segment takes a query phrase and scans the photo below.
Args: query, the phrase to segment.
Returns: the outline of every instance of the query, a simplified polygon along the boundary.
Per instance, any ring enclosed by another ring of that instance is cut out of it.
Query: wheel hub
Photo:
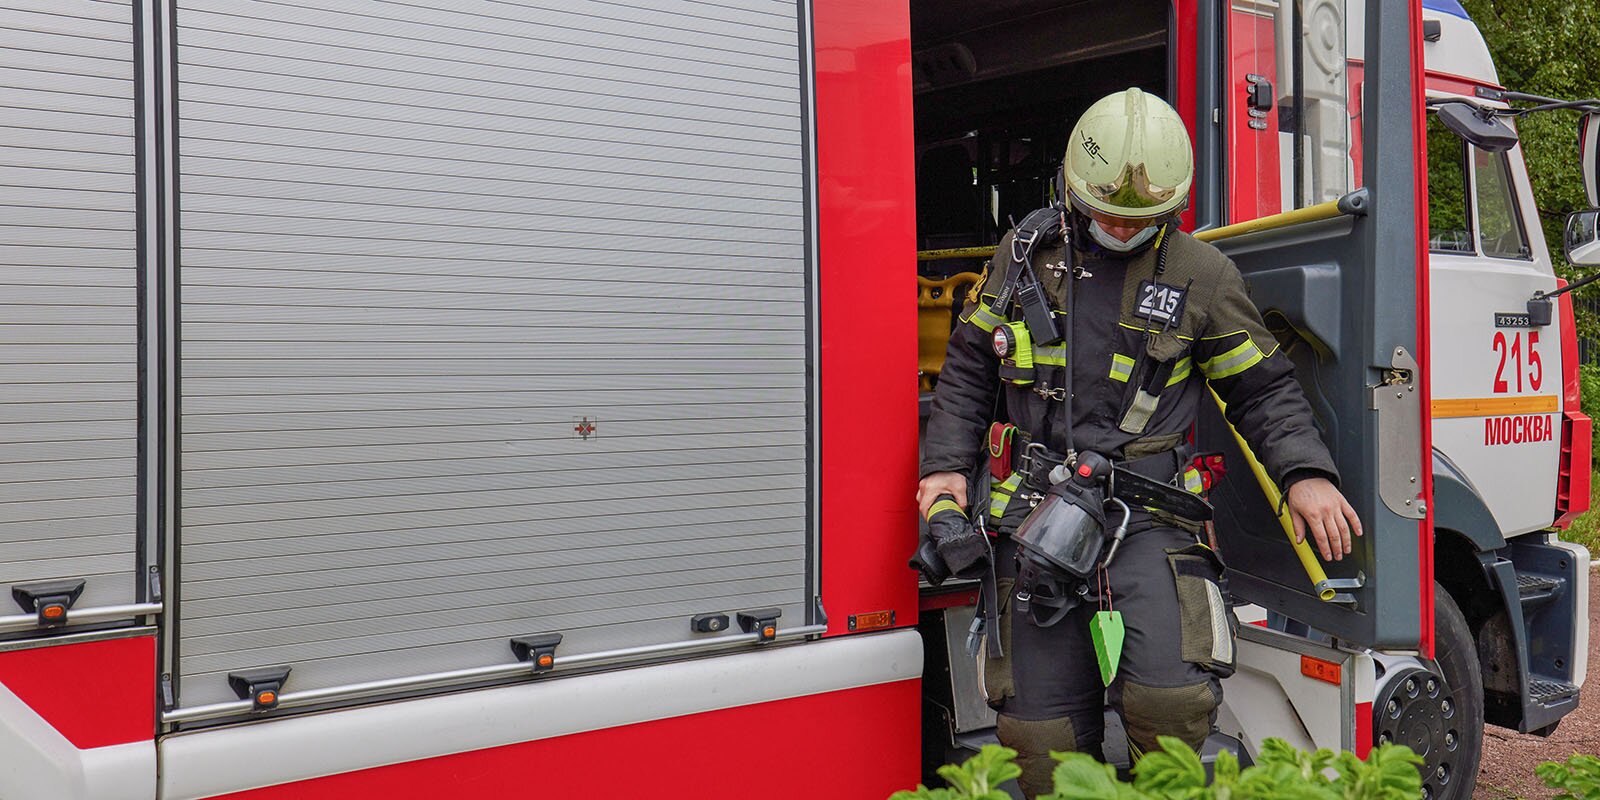
[[[1424,799],[1439,796],[1456,779],[1455,767],[1462,736],[1456,727],[1458,721],[1457,704],[1450,687],[1436,670],[1420,661],[1411,661],[1404,665],[1393,665],[1383,677],[1374,703],[1374,745],[1393,743],[1406,745],[1425,761],[1421,768]]]

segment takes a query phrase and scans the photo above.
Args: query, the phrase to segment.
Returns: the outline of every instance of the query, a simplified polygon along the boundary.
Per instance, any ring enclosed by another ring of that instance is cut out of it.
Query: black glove
[[[959,577],[977,577],[987,568],[990,556],[990,548],[983,533],[975,529],[950,496],[945,494],[932,508],[928,520],[928,535],[935,545],[935,550],[950,574]]]

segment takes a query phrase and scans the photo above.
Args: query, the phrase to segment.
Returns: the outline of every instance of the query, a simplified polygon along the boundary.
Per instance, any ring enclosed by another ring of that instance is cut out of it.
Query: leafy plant
[[[1565,762],[1544,762],[1535,769],[1536,776],[1548,786],[1562,791],[1554,800],[1595,800],[1600,797],[1600,757],[1574,754]]]
[[[1115,769],[1082,753],[1051,753],[1059,762],[1053,773],[1054,791],[1038,800],[1412,800],[1421,794],[1420,758],[1402,745],[1385,745],[1373,750],[1365,761],[1348,752],[1339,753],[1326,749],[1305,753],[1278,739],[1265,740],[1256,764],[1242,769],[1233,755],[1221,752],[1214,764],[1214,778],[1208,785],[1205,768],[1196,753],[1176,738],[1161,737],[1161,750],[1147,754],[1133,768],[1134,782],[1119,781]],[[899,791],[889,800],[1005,800],[1008,796],[997,787],[1022,771],[1012,763],[1016,751],[990,744],[963,765],[941,767],[939,773],[953,788],[932,790],[920,785],[915,791]],[[1594,759],[1594,774],[1590,786],[1600,786],[1600,759]]]

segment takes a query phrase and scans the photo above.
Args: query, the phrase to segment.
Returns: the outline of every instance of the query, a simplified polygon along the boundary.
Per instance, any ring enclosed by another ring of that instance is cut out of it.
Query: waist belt
[[[1208,502],[1193,492],[1174,484],[1183,480],[1184,465],[1180,451],[1173,449],[1141,458],[1114,462],[1111,484],[1111,495],[1131,505],[1161,510],[1189,520],[1202,522],[1212,519],[1213,511]],[[1064,455],[1032,443],[1031,438],[1019,430],[1015,435],[1013,450],[1013,474],[1021,476],[1021,486],[1035,492],[1044,492],[1051,486],[1050,473],[1056,466],[1066,463]]]

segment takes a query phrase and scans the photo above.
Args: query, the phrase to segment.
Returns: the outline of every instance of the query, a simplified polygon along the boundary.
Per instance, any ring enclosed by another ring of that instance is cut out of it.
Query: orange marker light
[[[887,628],[893,625],[895,617],[892,611],[881,611],[854,615],[849,618],[849,630],[857,632]]]
[[[554,660],[552,655],[545,654],[538,657],[537,662],[539,667],[549,667],[553,665]]]
[[[768,625],[762,629],[762,636],[765,638],[773,638],[776,634],[776,627]]]
[[[1308,656],[1302,655],[1301,660],[1301,671],[1304,676],[1335,685],[1341,684],[1341,666],[1336,663]]]
[[[275,692],[269,690],[258,693],[256,697],[256,704],[263,706],[270,706],[275,704],[278,698]]]
[[[41,612],[42,616],[47,619],[59,619],[64,617],[66,613],[66,607],[61,605],[50,605],[43,608]]]

